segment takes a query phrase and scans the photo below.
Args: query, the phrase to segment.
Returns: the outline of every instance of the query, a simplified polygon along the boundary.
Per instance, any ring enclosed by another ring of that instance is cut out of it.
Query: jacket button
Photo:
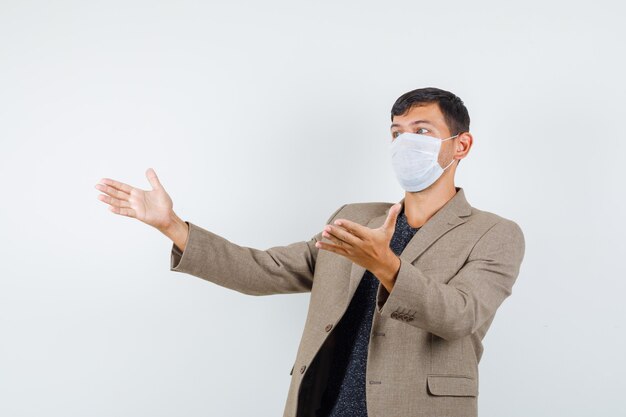
[[[304,365],[300,368],[300,372],[301,374],[304,373],[305,369],[306,369],[306,365]]]
[[[325,328],[326,332],[328,332],[332,329],[333,325],[332,324],[328,324]]]

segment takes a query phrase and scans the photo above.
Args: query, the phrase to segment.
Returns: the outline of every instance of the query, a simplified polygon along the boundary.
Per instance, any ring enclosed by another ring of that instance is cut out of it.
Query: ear
[[[462,132],[459,136],[456,142],[456,146],[454,155],[460,160],[465,158],[469,152],[472,146],[473,142],[473,135],[469,132]]]

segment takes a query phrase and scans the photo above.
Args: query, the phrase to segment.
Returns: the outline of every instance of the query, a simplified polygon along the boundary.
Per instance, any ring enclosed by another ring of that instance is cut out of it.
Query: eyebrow
[[[427,120],[417,120],[410,123],[409,124],[409,125],[424,124],[428,124],[434,127],[436,127],[434,124]],[[401,125],[394,123],[392,124],[391,124],[390,128],[397,127],[398,127]]]

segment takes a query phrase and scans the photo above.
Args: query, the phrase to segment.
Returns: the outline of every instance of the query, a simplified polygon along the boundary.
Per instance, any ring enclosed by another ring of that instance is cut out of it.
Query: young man
[[[95,187],[107,194],[98,196],[117,214],[134,217],[158,229],[173,241],[170,270],[190,274],[248,295],[311,292],[308,314],[294,365],[283,417],[469,417],[476,416],[479,380],[478,367],[483,351],[482,341],[500,304],[511,294],[524,254],[524,236],[514,221],[470,206],[462,188],[454,186],[455,167],[471,150],[473,139],[469,131],[470,118],[462,101],[452,93],[434,88],[416,89],[399,97],[391,110],[390,158],[397,178],[406,195],[397,203],[350,203],[342,205],[329,217],[323,230],[308,240],[262,250],[237,245],[174,214],[171,201],[152,168],[146,172],[153,189],[147,192],[107,178]]]

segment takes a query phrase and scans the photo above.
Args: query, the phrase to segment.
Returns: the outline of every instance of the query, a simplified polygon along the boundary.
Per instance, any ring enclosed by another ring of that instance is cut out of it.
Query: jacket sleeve
[[[266,295],[307,292],[311,291],[318,250],[314,243],[322,239],[322,231],[314,235],[310,240],[297,242],[284,246],[276,246],[263,250],[238,245],[191,222],[185,221],[189,227],[187,241],[183,252],[173,242],[170,257],[170,270],[189,274],[242,293],[250,295]],[[332,223],[346,203],[329,216],[326,224]]]
[[[376,302],[376,310],[379,314],[399,320],[432,333],[447,340],[453,340],[473,333],[495,314],[496,310],[511,293],[513,285],[518,275],[525,249],[524,234],[516,223],[507,219],[502,219],[486,232],[475,244],[465,264],[447,284],[435,281],[426,275],[417,267],[401,258],[399,270],[390,294],[383,285],[379,285]]]

